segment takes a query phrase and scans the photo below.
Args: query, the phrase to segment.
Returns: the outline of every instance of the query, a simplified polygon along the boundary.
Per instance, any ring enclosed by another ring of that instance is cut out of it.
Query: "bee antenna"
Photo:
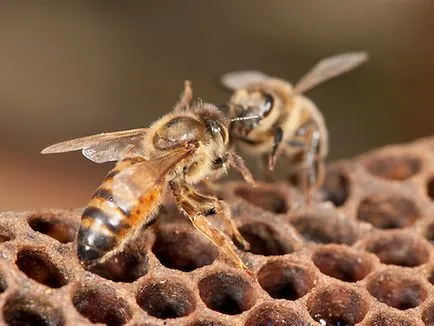
[[[237,121],[242,121],[246,120],[259,119],[261,118],[261,116],[255,115],[256,116],[240,117],[232,118],[230,121],[230,123]]]

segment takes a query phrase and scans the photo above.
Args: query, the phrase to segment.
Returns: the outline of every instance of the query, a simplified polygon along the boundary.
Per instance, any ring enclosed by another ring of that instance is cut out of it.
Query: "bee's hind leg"
[[[179,206],[191,221],[194,227],[206,237],[216,246],[225,252],[225,253],[238,268],[242,269],[252,276],[251,272],[233,249],[233,243],[216,227],[209,221],[207,220],[206,215],[216,213],[221,216],[225,225],[235,237],[239,241],[244,244],[247,243],[239,232],[230,218],[229,213],[229,208],[215,197],[201,195],[188,186],[171,183],[171,187],[176,200]]]

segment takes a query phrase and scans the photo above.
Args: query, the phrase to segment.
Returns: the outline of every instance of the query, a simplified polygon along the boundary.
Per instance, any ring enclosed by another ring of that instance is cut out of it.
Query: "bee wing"
[[[136,129],[98,134],[70,140],[52,145],[44,149],[41,153],[44,154],[58,153],[82,150],[83,155],[90,160],[99,163],[110,161],[117,161],[124,157],[133,156],[137,156],[141,154],[140,142],[147,131],[147,128]]]
[[[194,153],[196,149],[179,148],[173,150],[168,154],[149,160],[143,161],[132,165],[116,174],[113,179],[112,190],[114,201],[120,203],[133,203],[149,191],[154,188],[164,183],[166,175],[170,173],[177,164]]]
[[[294,92],[301,94],[326,81],[355,68],[365,62],[368,58],[368,54],[365,52],[353,52],[351,53],[345,53],[326,58],[320,61],[304,76],[301,79],[294,88]]]
[[[235,90],[247,87],[249,84],[262,82],[270,78],[266,75],[257,71],[238,71],[236,72],[232,72],[222,75],[220,81],[223,86],[230,90]]]

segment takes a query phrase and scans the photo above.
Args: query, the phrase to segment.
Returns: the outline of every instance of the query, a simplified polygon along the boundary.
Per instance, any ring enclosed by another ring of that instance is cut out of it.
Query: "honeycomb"
[[[79,223],[81,210],[47,210],[35,212],[5,212],[0,215],[0,323],[12,325],[89,325],[95,323],[111,325],[177,325],[200,326],[355,325],[391,326],[396,325],[434,325],[434,137],[401,145],[392,145],[369,152],[353,159],[328,164],[324,187],[308,208],[305,204],[305,198],[291,183],[282,181],[251,188],[242,182],[228,181],[217,196],[230,202],[234,218],[241,232],[251,244],[249,251],[237,251],[256,276],[256,280],[232,267],[225,257],[192,227],[189,221],[169,202],[165,204],[155,222],[139,234],[127,247],[104,266],[98,266],[91,270],[82,269],[75,254],[75,236]]]

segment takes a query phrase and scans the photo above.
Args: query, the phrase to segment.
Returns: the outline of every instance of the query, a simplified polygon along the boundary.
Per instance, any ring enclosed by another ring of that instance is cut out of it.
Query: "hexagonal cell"
[[[358,208],[357,216],[359,220],[369,223],[378,228],[384,229],[401,228],[411,226],[416,220],[420,218],[420,211],[412,201],[403,197],[395,196],[391,197],[383,194],[378,194],[376,195],[365,198],[360,204]]]
[[[40,297],[32,296],[26,296],[15,293],[7,299],[3,307],[3,318],[8,325],[21,325],[56,326],[61,326],[65,324],[63,316],[60,310],[54,307],[47,301]]]
[[[26,248],[19,251],[17,255],[16,264],[20,270],[26,274],[30,278],[40,283],[53,288],[59,288],[67,284],[67,280],[57,267],[45,253],[30,248]]]
[[[383,155],[370,158],[365,164],[367,171],[376,176],[384,179],[402,181],[407,179],[417,174],[421,170],[422,164],[420,159],[410,154],[406,155],[399,154],[401,155]]]
[[[125,300],[119,297],[113,289],[106,286],[99,288],[87,285],[88,286],[83,286],[75,290],[72,299],[73,304],[79,313],[94,323],[103,323],[110,326],[118,325],[122,325],[128,322],[132,317],[132,311]]]
[[[211,309],[225,314],[232,315],[240,314],[244,311],[249,310],[254,304],[256,300],[255,291],[247,280],[243,277],[237,274],[226,272],[217,272],[207,276],[200,280],[198,284],[200,297],[205,304]]]
[[[315,251],[312,257],[313,262],[323,274],[339,279],[346,282],[355,282],[363,279],[369,274],[373,267],[373,263],[365,253],[344,246],[334,245],[328,245],[320,248]]]
[[[324,201],[330,201],[337,207],[344,205],[350,193],[350,183],[348,177],[342,172],[335,170],[328,170],[321,188],[322,197]]]
[[[364,296],[354,289],[337,285],[332,285],[332,286],[322,289],[310,296],[307,302],[308,310],[313,319],[321,323],[321,325],[353,325],[362,321],[368,311],[368,303]]]
[[[185,317],[190,314],[195,310],[196,304],[194,296],[191,290],[186,287],[183,282],[172,279],[153,279],[148,281],[140,290],[136,298],[138,305],[148,313],[148,314],[161,319]]]
[[[305,215],[296,217],[291,223],[303,237],[305,240],[317,243],[329,243],[352,244],[357,240],[358,236],[355,226],[351,222],[346,219],[341,219],[334,216]]]
[[[367,320],[367,325],[376,326],[413,326],[418,324],[418,320],[410,317],[404,317],[400,315],[388,313],[387,313],[383,311],[379,313],[377,313]]]
[[[372,276],[372,278],[368,281],[367,286],[368,291],[378,300],[390,306],[401,310],[405,310],[419,306],[425,299],[427,295],[427,291],[418,279],[399,270],[393,270],[387,269]]]
[[[253,223],[245,224],[238,229],[243,236],[249,243],[250,247],[248,251],[252,253],[266,256],[275,255],[283,255],[294,251],[292,244],[287,241],[282,240],[278,233],[275,229],[266,223],[258,222]],[[239,249],[243,249],[240,245]],[[238,247],[239,244],[235,241]]]
[[[115,282],[133,282],[147,273],[149,269],[147,252],[134,251],[129,248],[125,248],[124,251],[121,251],[110,257],[108,260],[103,263],[87,267],[88,270],[100,276]]]
[[[429,246],[418,238],[407,233],[391,233],[389,234],[384,234],[369,241],[365,249],[377,255],[382,263],[396,265],[411,267],[418,266],[427,262],[429,258]]]
[[[422,315],[422,319],[426,326],[434,326],[434,303],[430,303],[427,308],[423,311]]]
[[[235,194],[240,197],[252,204],[265,210],[272,212],[276,214],[284,214],[289,210],[289,206],[286,198],[283,193],[275,189],[263,187],[253,188],[245,186],[240,186],[235,189]]]
[[[254,309],[249,315],[244,325],[247,326],[276,326],[299,325],[309,325],[309,320],[299,312],[280,303],[265,303]]]
[[[71,242],[74,240],[77,233],[78,224],[71,221],[67,221],[58,217],[53,214],[37,214],[29,217],[27,221],[29,225],[33,230],[47,235],[53,238],[62,243],[66,243]]]
[[[212,263],[218,255],[218,250],[210,241],[197,231],[193,230],[189,231],[162,231],[157,232],[157,237],[152,249],[154,253],[161,263],[166,267],[180,270],[188,272]]]
[[[257,275],[259,284],[272,298],[279,299],[295,300],[303,296],[307,293],[314,287],[316,280],[315,272],[310,268],[303,264],[286,259],[278,259],[274,260],[271,260],[260,269]]]

